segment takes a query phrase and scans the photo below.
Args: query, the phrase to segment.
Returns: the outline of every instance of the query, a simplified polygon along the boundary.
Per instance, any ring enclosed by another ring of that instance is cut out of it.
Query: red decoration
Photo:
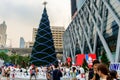
[[[85,54],[77,54],[76,57],[76,65],[78,66],[83,64],[83,60],[85,59]]]
[[[91,68],[93,64],[93,61],[96,60],[96,54],[88,54],[89,58],[88,59],[88,67]]]
[[[69,56],[67,59],[67,63],[70,63],[71,62],[71,58]]]
[[[88,54],[77,54],[75,60],[76,60],[76,64],[77,66],[81,65],[82,66],[84,58],[87,62],[90,69],[91,66],[92,68],[92,63],[95,59],[96,61],[96,54],[90,54],[92,53]]]
[[[71,58],[69,56],[66,60],[66,62],[68,65],[69,66],[70,66],[71,60]]]

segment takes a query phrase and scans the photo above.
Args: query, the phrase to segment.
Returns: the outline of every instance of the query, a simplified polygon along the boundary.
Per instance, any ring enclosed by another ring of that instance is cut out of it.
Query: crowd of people
[[[84,68],[80,66],[74,66],[68,67],[66,66],[58,69],[60,70],[62,74],[60,74],[60,78],[63,74],[63,76],[70,76],[68,77],[72,79],[69,80],[119,80],[120,79],[120,75],[118,75],[117,71],[113,70],[109,70],[109,65],[107,65],[101,62],[98,61],[100,60],[94,60],[93,63],[92,67],[87,69],[89,70],[86,72],[85,73],[86,69],[85,71]],[[54,71],[51,67],[48,67],[48,72],[47,70],[48,74],[47,73],[48,77],[48,80],[59,80],[61,79],[57,79],[54,75],[55,74],[52,74],[52,69],[54,73]],[[52,76],[51,78],[49,75],[53,75]],[[57,74],[57,72],[55,72],[56,76]],[[88,73],[88,75],[85,74]],[[54,78],[56,79],[53,79]]]
[[[93,63],[93,68],[89,70],[89,75],[88,79],[91,80],[118,80],[119,76],[118,77],[117,71],[113,70],[110,71],[108,66],[105,64],[101,63],[97,60],[94,60]]]
[[[88,70],[86,73],[83,67],[79,65],[79,66],[74,65],[70,66],[63,65],[59,64],[52,65],[39,67],[32,65],[31,66],[26,68],[27,69],[22,68],[19,66],[15,67],[11,66],[6,66],[8,67],[5,66],[1,67],[1,69],[2,73],[1,71],[2,76],[7,77],[7,80],[9,80],[9,78],[18,78],[18,75],[20,79],[23,72],[24,73],[23,75],[27,77],[27,75],[29,79],[32,80],[34,77],[35,79],[36,80],[37,80],[39,76],[40,79],[42,74],[44,78],[44,79],[51,80],[118,80],[118,76],[119,77],[116,71],[114,70],[110,71],[107,65],[104,64],[99,62],[98,60],[94,60],[93,63],[93,64],[92,68],[88,68]],[[88,75],[85,74],[88,73]],[[19,76],[18,74],[19,72]]]

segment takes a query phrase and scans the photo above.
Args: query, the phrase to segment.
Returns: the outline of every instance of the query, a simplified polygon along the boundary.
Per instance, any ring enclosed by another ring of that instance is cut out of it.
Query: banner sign
[[[77,54],[76,57],[76,63],[77,67],[78,65],[82,65],[85,58],[85,55],[83,54]]]
[[[93,61],[96,60],[96,54],[86,54],[86,60],[88,64],[88,67],[91,68],[93,64]]]
[[[109,67],[110,72],[112,70],[118,71],[117,72],[119,76],[118,80],[119,78],[120,80],[120,63],[111,63]]]
[[[120,71],[120,63],[111,63],[109,69],[112,70]]]
[[[82,65],[84,60],[85,59],[88,64],[89,69],[91,66],[92,68],[92,63],[95,59],[96,61],[96,54],[88,53],[90,54],[77,54],[76,57],[76,65]]]

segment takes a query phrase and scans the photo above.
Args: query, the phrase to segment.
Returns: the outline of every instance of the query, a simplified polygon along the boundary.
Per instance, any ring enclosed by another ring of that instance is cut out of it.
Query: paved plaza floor
[[[29,80],[31,79],[26,79],[17,78],[13,79],[8,79],[11,80]],[[0,74],[0,80],[7,80],[7,78],[6,77],[2,77]],[[39,80],[47,80],[45,79],[36,79]],[[36,80],[34,79],[32,78],[32,80]]]
[[[13,79],[8,79],[11,80],[31,80],[29,79],[20,79],[17,78]],[[5,77],[1,77],[0,80],[7,80],[7,78]],[[45,79],[36,79],[38,80],[47,80]],[[34,80],[35,80],[35,79],[31,79]]]

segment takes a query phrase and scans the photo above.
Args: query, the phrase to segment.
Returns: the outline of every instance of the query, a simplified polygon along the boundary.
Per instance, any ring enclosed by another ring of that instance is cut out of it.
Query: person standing
[[[97,68],[98,64],[99,64],[101,63],[97,60],[94,60],[93,63],[93,68],[91,68],[89,69],[88,80],[100,80],[100,78],[98,74],[97,73]]]
[[[52,71],[51,66],[49,66],[47,67],[46,76],[47,80],[52,80]]]
[[[53,80],[60,80],[60,79],[62,76],[62,72],[59,70],[58,65],[54,65],[55,69],[53,71]]]
[[[97,73],[100,77],[100,80],[113,80],[109,73],[109,71],[108,67],[104,64],[100,63],[102,64],[98,64],[97,69]]]
[[[35,78],[35,80],[36,80],[36,70],[34,66],[30,71],[30,80],[32,80],[33,75]]]
[[[117,71],[113,70],[112,71],[111,69],[110,74],[113,80],[118,80],[118,76],[119,78]]]
[[[72,80],[77,80],[76,75],[77,74],[76,67],[72,67],[72,69],[70,73],[72,78]]]

